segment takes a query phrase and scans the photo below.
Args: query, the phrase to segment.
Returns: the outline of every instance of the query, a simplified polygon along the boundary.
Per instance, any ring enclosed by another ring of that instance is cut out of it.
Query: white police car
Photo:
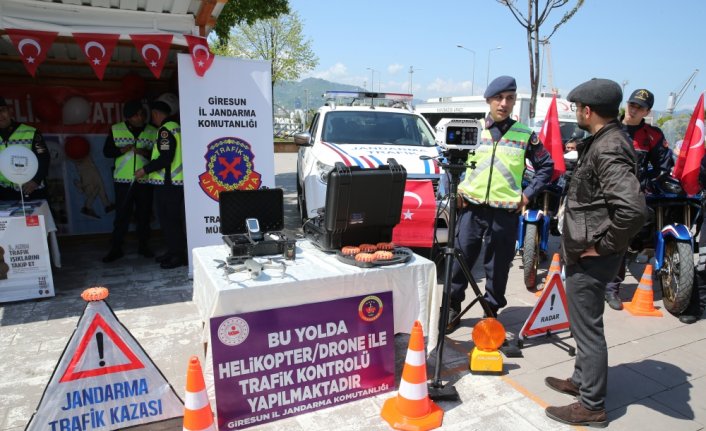
[[[325,205],[327,177],[337,161],[349,166],[359,166],[363,168],[374,168],[387,163],[387,158],[393,158],[406,169],[408,179],[431,179],[436,193],[442,172],[434,159],[420,157],[437,157],[439,153],[433,130],[425,118],[407,108],[413,96],[406,94],[335,91],[324,94],[328,102],[318,110],[313,119],[309,131],[295,134],[294,141],[299,148],[297,162],[297,181],[298,205],[302,221],[316,216]],[[446,230],[437,232],[437,237],[442,244],[446,242]],[[446,228],[446,219],[436,222],[439,230]],[[344,100],[348,103],[337,103],[333,100]]]

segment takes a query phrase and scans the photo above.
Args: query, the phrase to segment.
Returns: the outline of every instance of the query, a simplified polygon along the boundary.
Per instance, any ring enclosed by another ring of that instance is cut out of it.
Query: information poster
[[[356,400],[393,390],[395,368],[392,293],[388,291],[371,295],[354,297],[325,302],[211,318],[210,323],[211,343],[219,431],[241,429]]]
[[[5,302],[54,296],[54,290],[44,218],[41,214],[32,216],[8,217],[0,217],[0,302]]]
[[[255,190],[265,187],[274,187],[274,156],[271,81],[271,67],[268,61],[238,59],[216,56],[206,75],[200,78],[195,72],[191,56],[187,54],[179,54],[180,122],[183,146],[182,152],[188,249],[222,243],[219,215],[219,194],[224,191],[239,190]],[[191,253],[189,253],[190,273],[192,272]]]

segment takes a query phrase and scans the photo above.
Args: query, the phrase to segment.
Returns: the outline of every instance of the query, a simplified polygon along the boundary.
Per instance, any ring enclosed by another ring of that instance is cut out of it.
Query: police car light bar
[[[410,102],[414,99],[412,94],[393,93],[371,92],[349,91],[326,91],[324,94],[324,98],[328,99],[343,98],[352,98],[361,99],[366,98],[379,99],[383,99],[400,102]]]

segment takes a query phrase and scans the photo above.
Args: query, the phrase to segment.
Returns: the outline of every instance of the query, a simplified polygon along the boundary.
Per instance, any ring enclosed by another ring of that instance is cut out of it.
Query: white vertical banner
[[[258,189],[262,187],[274,187],[274,155],[272,109],[271,68],[269,61],[248,60],[216,56],[207,73],[202,78],[196,75],[190,54],[178,54],[179,83],[179,97],[187,236],[189,255],[189,275],[193,267],[191,252],[193,248],[221,243],[218,200],[220,191]]]

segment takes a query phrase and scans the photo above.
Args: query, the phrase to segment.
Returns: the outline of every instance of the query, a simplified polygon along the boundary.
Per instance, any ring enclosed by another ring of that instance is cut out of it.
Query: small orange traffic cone
[[[538,297],[542,295],[543,291],[547,286],[546,285],[549,281],[551,277],[554,272],[561,272],[561,268],[560,257],[559,253],[554,253],[553,257],[548,270],[547,275],[545,278],[544,284],[541,289],[534,293]]]
[[[640,281],[631,302],[624,304],[624,308],[632,314],[638,316],[644,316],[663,317],[663,313],[654,307],[654,299],[652,275],[653,269],[652,265],[648,264],[646,266]]]
[[[428,396],[426,370],[426,360],[422,327],[420,321],[415,321],[412,329],[407,353],[397,396],[386,400],[381,411],[381,416],[395,429],[411,431],[425,431],[440,427],[443,419],[444,411],[435,404]]]
[[[186,388],[184,408],[183,431],[216,431],[213,415],[210,404],[199,359],[195,355],[190,358],[187,373]]]

